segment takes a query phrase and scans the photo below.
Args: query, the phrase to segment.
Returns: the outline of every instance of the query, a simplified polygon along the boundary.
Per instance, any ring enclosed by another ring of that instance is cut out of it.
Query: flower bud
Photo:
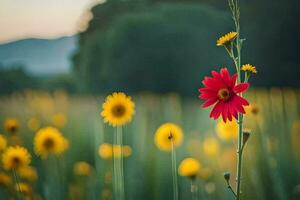
[[[229,172],[225,172],[224,174],[224,178],[229,185],[230,176],[230,173]]]
[[[248,140],[250,136],[250,130],[244,130],[243,133],[243,145],[245,145]]]

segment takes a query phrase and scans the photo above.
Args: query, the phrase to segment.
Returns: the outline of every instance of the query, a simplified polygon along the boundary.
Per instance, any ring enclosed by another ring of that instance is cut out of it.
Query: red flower
[[[249,105],[248,101],[237,94],[247,90],[249,86],[249,83],[244,83],[236,84],[237,74],[230,76],[229,72],[228,72],[227,68],[222,68],[219,73],[215,71],[211,71],[212,77],[205,77],[202,82],[205,87],[199,89],[200,94],[198,98],[207,100],[201,106],[205,108],[214,104],[215,105],[210,114],[210,117],[216,119],[222,114],[223,121],[226,122],[227,120],[232,121],[232,116],[237,119],[238,117],[238,113],[245,113],[243,106]]]

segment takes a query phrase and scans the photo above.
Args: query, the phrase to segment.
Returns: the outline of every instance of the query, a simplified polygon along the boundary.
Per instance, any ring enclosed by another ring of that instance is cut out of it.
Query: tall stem
[[[117,140],[116,143],[120,149],[120,154],[118,158],[116,159],[117,161],[117,171],[119,194],[119,198],[117,199],[124,200],[125,198],[124,181],[123,164],[123,140],[122,127],[120,126],[117,127],[116,140]]]
[[[242,169],[242,158],[243,160],[242,153],[243,153],[242,144],[243,130],[242,132],[243,126],[243,115],[241,114],[239,114],[238,121],[239,128],[238,143],[238,147],[237,152],[238,156],[237,169],[237,177],[236,194],[236,199],[239,200],[240,200],[241,192],[241,187]]]
[[[121,181],[120,185],[122,186],[120,186],[122,197],[122,199],[121,200],[125,199],[125,191],[124,186],[125,188],[124,179],[124,171],[123,156],[124,156],[123,153],[123,135],[122,128],[120,125],[119,130],[119,140],[120,144],[119,144],[121,149],[120,162],[120,180],[121,178],[120,183]]]
[[[173,141],[173,137],[171,140],[172,151],[171,155],[172,159],[172,167],[173,189],[173,198],[174,200],[178,200],[178,185],[177,174],[176,157],[176,153]]]
[[[241,83],[241,55],[242,41],[240,38],[240,13],[238,4],[238,0],[229,0],[229,6],[231,10],[232,14],[232,17],[234,21],[237,34],[237,36],[235,44],[237,56],[231,56],[233,60],[237,71],[238,77],[238,83]],[[238,118],[238,122],[239,132],[238,137],[237,158],[238,156],[237,163],[237,175],[236,182],[237,180],[236,189],[236,200],[240,200],[241,198],[241,189],[242,169],[242,162],[243,156],[242,158],[243,152],[243,123],[243,114],[239,113]],[[242,96],[241,93],[240,96]],[[233,55],[233,51],[232,54]]]
[[[119,134],[117,133],[113,135],[113,141],[114,139],[112,147],[113,157],[113,180],[114,178],[113,185],[114,195],[114,199],[118,199],[119,198],[118,194],[119,196],[119,185],[118,168],[118,158],[116,154],[115,148],[118,142],[117,135]]]
[[[16,186],[17,186],[18,190],[17,195],[18,199],[23,199],[23,194],[21,190],[20,183],[19,185],[19,180],[15,169],[13,169],[13,174]]]
[[[198,198],[198,189],[196,181],[197,180],[193,178],[191,181],[191,188],[192,200],[197,200]]]

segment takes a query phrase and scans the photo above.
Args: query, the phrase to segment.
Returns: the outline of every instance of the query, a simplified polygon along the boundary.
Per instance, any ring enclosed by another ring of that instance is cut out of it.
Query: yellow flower
[[[257,104],[253,104],[255,103],[251,104],[248,106],[243,107],[245,108],[246,115],[257,115],[259,112],[259,106],[258,108]]]
[[[2,161],[4,169],[8,170],[17,169],[29,165],[31,161],[31,156],[27,150],[27,149],[24,148],[19,146],[14,146],[16,147],[10,147],[6,149],[2,156]]]
[[[120,145],[112,145],[107,143],[103,143],[105,144],[100,145],[98,151],[99,156],[103,159],[109,159],[113,157],[113,156],[118,157],[120,157],[122,152],[124,157],[129,157],[131,155],[132,151],[131,147],[127,145],[121,147]]]
[[[15,118],[7,118],[4,123],[4,127],[7,132],[10,133],[14,134],[15,133],[19,130],[20,126],[18,120]]]
[[[58,114],[54,114],[52,117],[52,124],[56,127],[61,128],[65,126],[67,122],[67,119],[65,115],[61,113],[57,113]]]
[[[227,44],[236,38],[237,34],[237,32],[230,32],[220,37],[217,41],[217,46],[222,46]]]
[[[2,172],[0,174],[0,188],[1,186],[6,187],[10,186],[13,182],[11,178],[11,177],[6,174]]]
[[[73,170],[74,174],[78,175],[79,176],[88,176],[92,173],[92,169],[91,165],[86,162],[82,161],[80,162],[78,162],[74,164]]]
[[[6,149],[7,145],[7,141],[5,137],[1,135],[0,136],[0,153],[4,151]]]
[[[32,181],[32,182],[36,181],[38,177],[36,169],[32,167],[28,166],[25,166],[18,169],[18,174],[21,179],[28,181]]]
[[[39,129],[40,127],[40,122],[37,118],[33,117],[29,119],[27,123],[27,125],[30,130],[35,131]]]
[[[103,159],[107,159],[112,158],[113,154],[113,152],[112,145],[107,143],[103,143],[105,144],[100,145],[98,151],[99,156]]]
[[[63,136],[59,130],[53,127],[47,127],[39,130],[36,134],[34,140],[34,147],[35,153],[45,159],[50,154],[60,155],[61,154],[69,147],[69,143],[67,139]]]
[[[199,172],[201,167],[201,165],[199,161],[193,158],[187,158],[183,160],[182,160],[179,166],[178,171],[181,176],[185,176],[191,178],[195,178]]]
[[[218,142],[215,138],[211,137],[210,138],[206,138],[204,141],[203,146],[204,153],[208,156],[212,157],[216,156],[219,152],[219,144]]]
[[[181,128],[177,125],[172,123],[164,123],[166,124],[162,124],[156,131],[154,138],[156,146],[161,150],[166,151],[171,151],[172,149],[172,142],[174,146],[174,148],[180,146],[183,140],[183,132]]]
[[[32,195],[32,190],[31,186],[25,183],[18,183],[20,184],[16,184],[15,187],[16,191],[20,192],[21,193],[26,197],[28,197]]]
[[[103,112],[102,110],[101,115],[103,118],[105,123],[108,123],[113,126],[121,126],[130,122],[135,111],[134,108],[135,107],[134,102],[130,99],[132,98],[121,92],[116,92],[111,95],[108,96],[102,107],[103,107]]]
[[[246,64],[242,65],[241,69],[246,72],[252,73],[253,74],[257,74],[257,71],[256,67],[250,64]]]
[[[132,150],[130,146],[126,145],[124,146],[123,147],[123,153],[124,157],[128,157],[132,154]]]
[[[220,120],[216,126],[216,131],[220,139],[228,141],[231,140],[235,140],[237,138],[238,134],[238,125],[236,121],[235,120],[231,121],[227,121],[226,123],[221,120],[221,122]]]

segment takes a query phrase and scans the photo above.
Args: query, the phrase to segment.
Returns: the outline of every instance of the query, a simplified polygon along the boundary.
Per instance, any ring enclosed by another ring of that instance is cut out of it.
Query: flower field
[[[114,197],[114,165],[119,154],[125,158],[119,164],[123,166],[122,176],[124,183],[124,194],[127,199],[146,199],[164,200],[173,198],[173,187],[172,179],[176,176],[178,183],[178,199],[233,199],[232,193],[228,190],[226,180],[233,186],[235,185],[236,169],[236,151],[238,131],[237,123],[224,122],[220,119],[216,121],[208,118],[209,110],[202,109],[197,98],[182,98],[175,94],[157,95],[145,93],[134,95],[130,98],[134,103],[135,114],[130,122],[122,127],[123,141],[122,145],[115,145],[113,136],[117,129],[104,122],[101,113],[105,97],[95,96],[72,96],[60,90],[51,93],[40,91],[28,91],[0,97],[0,118],[1,122],[0,153],[1,158],[0,173],[0,199],[47,199],[51,200],[76,199],[119,199]],[[245,107],[244,126],[250,134],[244,153],[242,181],[242,199],[274,199],[283,200],[300,199],[300,92],[294,89],[273,89],[254,89],[244,94],[251,106]],[[167,150],[171,148],[166,141],[164,133],[156,135],[174,125],[172,137],[176,154]],[[18,160],[9,158],[14,156],[6,152],[12,147]],[[176,168],[176,175],[172,169],[172,161]],[[25,163],[23,168],[16,168],[21,163]]]

